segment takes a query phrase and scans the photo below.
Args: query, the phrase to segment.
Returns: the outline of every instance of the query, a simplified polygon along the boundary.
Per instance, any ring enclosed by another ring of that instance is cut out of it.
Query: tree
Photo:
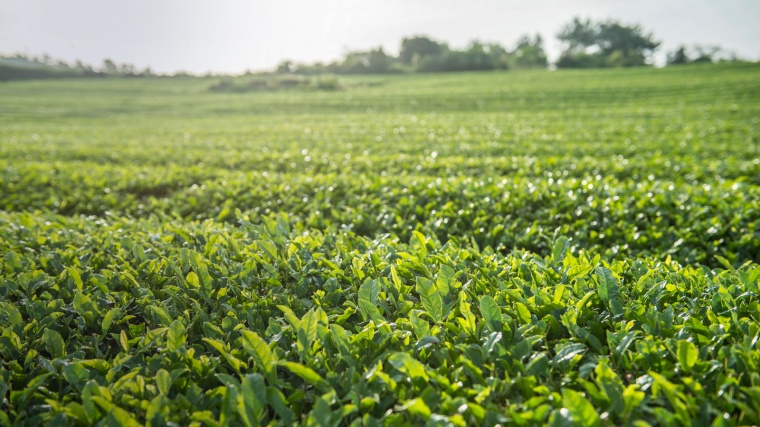
[[[570,23],[565,25],[556,37],[567,45],[562,53],[575,54],[583,52],[596,43],[598,35],[598,29],[596,24],[593,24],[588,18],[584,21],[577,17]]]
[[[292,62],[288,60],[285,60],[280,63],[277,68],[276,72],[279,74],[283,74],[292,73],[294,67]]]
[[[688,47],[681,45],[678,49],[667,54],[667,65],[674,65],[696,63],[708,63],[730,61],[728,62],[738,61],[742,61],[733,53],[725,50],[719,46],[715,45],[711,46],[695,45]]]
[[[427,57],[439,55],[448,50],[446,44],[439,43],[424,36],[417,36],[409,38],[403,38],[399,54],[399,59],[401,63],[408,65],[415,65]]]
[[[365,51],[349,52],[342,64],[337,65],[335,69],[330,71],[338,73],[359,74],[378,74],[391,72],[395,58],[387,55],[380,46],[376,49]]]
[[[513,65],[518,68],[546,68],[548,64],[547,56],[543,46],[543,40],[539,33],[532,38],[526,34],[519,38],[514,49],[510,54],[510,60]]]
[[[694,45],[695,57],[689,62],[698,63],[711,63],[715,61],[717,57],[723,53],[721,47],[717,46],[708,46]]]
[[[504,69],[508,68],[506,51],[503,47],[495,43],[485,44],[477,41],[473,41],[466,50],[448,50],[440,54],[427,56],[418,64],[417,71],[426,72],[440,72],[473,71],[500,69]]]
[[[385,73],[389,71],[393,62],[393,58],[389,56],[383,51],[382,47],[378,47],[380,48],[370,51],[367,58],[368,60],[367,68],[370,73]]]
[[[654,52],[661,43],[658,41],[654,41],[652,35],[644,33],[640,26],[625,26],[617,22],[611,22],[600,24],[599,41],[599,45],[601,48],[601,53],[607,57],[611,65],[616,66],[638,66],[645,65],[648,59]]]
[[[134,65],[132,64],[127,63],[123,63],[119,65],[118,64],[117,71],[118,73],[126,75],[132,75],[136,74],[136,69]]]
[[[652,34],[646,33],[639,25],[625,25],[613,20],[596,23],[589,20],[574,18],[572,22],[564,26],[557,37],[565,46],[557,64],[559,68],[614,67],[643,66],[647,64],[651,56],[661,43],[654,40]]]
[[[686,52],[686,48],[682,45],[675,51],[668,54],[667,63],[669,65],[673,65],[686,64],[691,62],[691,60]]]
[[[103,60],[103,68],[102,66],[103,71],[109,74],[115,74],[118,70],[117,66],[113,60],[107,58]]]

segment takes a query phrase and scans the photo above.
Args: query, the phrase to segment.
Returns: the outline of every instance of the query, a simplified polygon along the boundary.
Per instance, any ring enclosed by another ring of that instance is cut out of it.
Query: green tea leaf
[[[625,391],[624,384],[620,378],[609,366],[606,360],[601,360],[595,369],[595,382],[604,393],[611,403],[611,410],[618,415],[623,416],[626,409],[626,405],[624,393]]]
[[[625,403],[625,413],[630,413],[641,404],[641,402],[645,399],[646,395],[644,392],[638,390],[638,385],[632,384],[625,388],[623,395]]]
[[[168,395],[172,384],[171,376],[167,370],[163,369],[159,369],[155,376],[156,380],[156,384],[159,391],[164,395]]]
[[[81,393],[81,401],[87,418],[90,423],[94,423],[100,416],[97,405],[95,403],[91,398],[93,396],[100,396],[100,391],[97,382],[94,380],[89,380],[84,386]]]
[[[168,424],[166,418],[169,416],[171,408],[169,400],[164,394],[159,394],[150,401],[146,410],[146,426],[155,427]]]
[[[676,411],[676,415],[682,423],[687,424],[689,419],[691,419],[686,402],[687,398],[685,394],[678,390],[677,386],[668,380],[663,376],[652,371],[647,374],[654,380],[654,384],[661,390],[663,391],[668,401],[675,410]]]
[[[218,340],[207,338],[203,338],[202,341],[206,343],[213,348],[224,357],[224,358],[232,367],[236,372],[239,372],[242,366],[242,362],[233,355],[226,347],[225,343]]]
[[[274,243],[268,240],[257,240],[256,242],[257,244],[271,260],[276,261],[278,258],[277,253],[278,255],[277,249]]]
[[[181,251],[181,256],[183,260],[187,260],[197,276],[200,287],[208,293],[212,288],[212,280],[204,263],[202,255],[190,249],[182,248]]]
[[[410,378],[415,379],[419,378],[428,381],[428,376],[423,365],[407,353],[399,352],[395,352],[389,356],[388,360],[391,365],[398,370],[410,376]]]
[[[284,396],[279,389],[270,386],[266,388],[266,397],[268,405],[271,406],[274,411],[282,420],[285,425],[291,425],[294,417],[293,410],[288,406]]]
[[[599,283],[598,288],[599,295],[602,301],[614,315],[618,315],[623,313],[622,302],[622,297],[617,279],[614,276],[611,270],[603,267],[597,267],[596,272]]]
[[[96,318],[99,314],[97,307],[95,306],[90,297],[78,291],[74,296],[72,305],[79,315],[89,324],[95,323]]]
[[[307,353],[310,350],[313,343],[316,338],[318,321],[317,316],[313,309],[310,309],[300,321],[300,323],[297,334],[298,338],[298,348],[302,355]]]
[[[466,292],[460,292],[458,299],[460,317],[457,318],[457,321],[462,328],[462,330],[471,335],[475,337],[477,330],[476,319],[474,314],[472,312],[470,303],[466,299]]]
[[[266,375],[270,383],[276,383],[275,378],[275,358],[267,344],[257,333],[251,331],[243,330],[241,333],[242,340],[244,348]]]
[[[569,246],[569,239],[565,236],[560,236],[555,242],[553,250],[553,260],[555,264],[561,264],[566,256]]]
[[[420,339],[430,335],[430,323],[419,315],[424,312],[421,310],[411,310],[410,313],[409,318],[413,328],[415,335]]]
[[[374,280],[367,278],[360,287],[358,295],[358,306],[364,318],[368,320],[370,319],[378,323],[379,323],[385,320],[377,307],[377,299],[380,292],[380,283],[376,280]]]
[[[427,420],[431,417],[432,413],[428,406],[422,399],[418,398],[414,398],[409,401],[399,408],[397,409],[400,411],[405,411],[413,416],[419,417],[423,420]]]
[[[336,324],[332,324],[330,327],[330,337],[332,341],[335,346],[340,352],[344,359],[351,359],[351,347],[350,343],[349,338],[344,328]]]
[[[283,361],[278,361],[278,365],[284,367],[294,374],[298,376],[305,381],[310,383],[315,386],[323,388],[329,387],[325,380],[316,372],[310,368],[298,363]]]
[[[69,363],[63,366],[62,373],[67,382],[77,390],[81,391],[86,382],[89,380],[90,372],[82,363],[73,362],[75,363]]]
[[[308,415],[305,424],[311,426],[324,426],[339,425],[335,418],[340,417],[340,413],[331,410],[330,405],[322,397],[318,397],[313,408]]]
[[[185,328],[181,321],[176,319],[169,324],[169,329],[167,333],[167,348],[171,351],[175,351],[181,348],[185,344],[187,337],[187,333]]]
[[[260,422],[263,417],[266,406],[267,393],[263,378],[258,374],[250,374],[245,376],[241,382],[241,392],[238,398],[238,411],[246,426],[251,427],[259,426]]]
[[[109,331],[112,324],[116,317],[120,312],[120,308],[116,307],[109,310],[105,315],[101,324],[101,330],[104,335]]]
[[[696,346],[691,342],[683,340],[679,340],[677,346],[677,350],[678,360],[681,366],[685,371],[689,372],[694,366],[697,362],[699,358],[699,352]]]
[[[566,389],[562,389],[562,406],[568,410],[575,424],[586,426],[600,426],[601,422],[600,418],[593,406],[582,394],[573,390],[565,388]]]
[[[431,281],[418,275],[416,289],[428,314],[430,315],[434,322],[438,323],[442,321],[443,315],[443,306],[442,297]]]
[[[533,353],[524,369],[528,375],[545,376],[549,370],[549,363],[547,355],[543,351],[538,353]]]
[[[619,357],[623,355],[634,341],[635,341],[640,334],[640,331],[628,331],[620,340],[619,344],[613,349],[613,354]]]
[[[200,281],[198,276],[195,272],[191,271],[187,273],[186,279],[187,283],[193,288],[200,288]]]
[[[150,309],[159,321],[161,326],[165,327],[169,327],[172,322],[171,316],[162,308],[154,305],[155,306],[150,306]]]
[[[590,265],[581,264],[577,264],[572,266],[568,269],[566,273],[569,280],[580,277],[584,276],[590,272],[594,268]]]
[[[412,233],[413,236],[418,243],[417,249],[419,250],[422,255],[423,256],[427,255],[427,239],[424,234],[416,230],[413,230]]]
[[[451,294],[451,290],[456,283],[456,272],[453,268],[445,264],[441,266],[441,267],[436,280],[436,286],[441,295],[444,297]]]
[[[24,324],[23,318],[18,310],[11,304],[3,302],[0,302],[0,324],[11,325],[14,329],[22,328]]]
[[[526,324],[531,322],[531,314],[528,308],[523,304],[519,302],[515,302],[515,307],[518,318],[520,322]]]
[[[66,270],[73,281],[74,281],[76,288],[79,292],[83,292],[83,282],[80,275],[79,271],[76,268],[72,267],[66,267]]]
[[[300,323],[301,321],[289,307],[282,305],[277,305],[277,308],[283,312],[287,320],[291,325],[291,326],[297,330],[300,328]]]
[[[130,413],[108,401],[108,400],[100,396],[92,396],[91,400],[101,408],[107,412],[105,419],[106,425],[116,425],[130,427],[139,427],[141,425]]]
[[[494,332],[501,332],[502,328],[501,321],[501,312],[499,307],[491,295],[485,295],[480,298],[480,310],[483,317],[490,330]]]
[[[49,329],[45,329],[42,336],[42,340],[48,353],[54,358],[58,358],[65,355],[65,344],[60,334],[53,330]]]
[[[219,425],[224,426],[233,425],[237,420],[237,413],[238,415],[239,402],[238,398],[240,394],[236,385],[228,383],[221,389],[223,390],[220,415],[219,416]]]
[[[574,343],[572,344],[565,345],[560,349],[558,350],[553,360],[553,364],[558,365],[572,361],[577,355],[581,355],[587,351],[586,345],[579,343]]]
[[[128,352],[130,348],[130,344],[127,336],[125,331],[121,330],[119,334],[119,342],[121,345],[123,350]]]

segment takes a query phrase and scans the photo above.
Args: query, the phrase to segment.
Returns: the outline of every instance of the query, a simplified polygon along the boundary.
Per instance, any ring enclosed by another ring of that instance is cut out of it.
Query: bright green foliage
[[[348,232],[308,233],[296,227],[286,240],[286,258],[272,262],[257,241],[246,228],[208,222],[184,225],[192,240],[184,241],[170,226],[143,220],[98,224],[86,219],[62,219],[45,225],[46,218],[25,217],[32,221],[23,229],[5,227],[3,241],[30,269],[4,281],[4,300],[15,302],[26,329],[4,324],[2,346],[6,406],[13,416],[35,421],[61,414],[86,424],[102,417],[131,417],[141,422],[153,419],[203,422],[224,416],[246,424],[321,416],[318,410],[343,420],[389,417],[403,423],[444,417],[474,424],[563,422],[620,423],[633,418],[665,422],[668,417],[712,420],[728,412],[735,421],[751,423],[758,421],[757,394],[758,278],[760,267],[754,263],[736,270],[710,270],[645,259],[605,262],[582,253],[568,253],[560,266],[549,268],[549,260],[523,251],[508,256],[429,239],[426,257],[405,258],[411,247],[388,238],[369,240]],[[79,291],[55,260],[66,255],[65,248],[85,246],[95,235],[101,255],[79,260],[86,296],[126,314],[113,316],[107,334],[74,309]],[[8,237],[58,231],[66,231],[67,246],[37,246],[35,253],[26,253]],[[199,261],[207,265],[212,292],[208,299],[183,280]],[[118,239],[107,239],[119,229],[151,248],[142,262]],[[443,271],[444,265],[456,272],[445,294],[420,272]],[[355,257],[375,260],[362,268],[372,278],[361,283],[352,272]],[[181,246],[194,248],[200,259],[182,263]],[[356,308],[363,299],[376,302],[371,316]],[[52,414],[42,409],[51,392],[57,397]],[[620,301],[621,312],[614,314],[611,301]],[[34,287],[44,276],[50,283]]]
[[[387,77],[380,81],[359,81],[346,92],[227,94],[207,93],[207,82],[174,80],[34,82],[0,84],[0,400],[0,425],[379,425],[760,425],[759,175],[757,151],[760,88],[756,64],[576,73],[525,73]]]

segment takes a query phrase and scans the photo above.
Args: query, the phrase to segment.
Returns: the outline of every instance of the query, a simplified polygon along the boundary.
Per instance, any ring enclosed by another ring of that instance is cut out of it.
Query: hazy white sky
[[[539,32],[544,36],[551,57],[557,56],[559,47],[554,37],[561,26],[575,16],[618,19],[626,23],[639,23],[663,42],[659,56],[681,44],[718,44],[752,60],[760,60],[760,0],[379,0],[93,0],[0,0],[0,53],[46,54],[65,60],[79,59],[98,66],[105,57],[141,67],[150,66],[156,71],[237,72],[272,68],[284,58],[302,62],[327,61],[340,58],[348,50],[383,46],[387,52],[396,53],[402,37],[417,34],[425,34],[460,48],[473,39],[497,42],[510,47],[521,34]]]

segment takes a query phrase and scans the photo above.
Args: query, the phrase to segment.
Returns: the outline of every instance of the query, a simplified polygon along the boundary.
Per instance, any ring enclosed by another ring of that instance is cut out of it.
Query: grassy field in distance
[[[339,77],[343,89],[234,93],[211,92],[215,78],[82,79],[0,82],[0,426],[16,423],[256,425],[304,423],[323,425],[536,425],[604,425],[633,424],[751,425],[760,423],[760,306],[760,64],[716,64],[618,70],[534,71]]]

